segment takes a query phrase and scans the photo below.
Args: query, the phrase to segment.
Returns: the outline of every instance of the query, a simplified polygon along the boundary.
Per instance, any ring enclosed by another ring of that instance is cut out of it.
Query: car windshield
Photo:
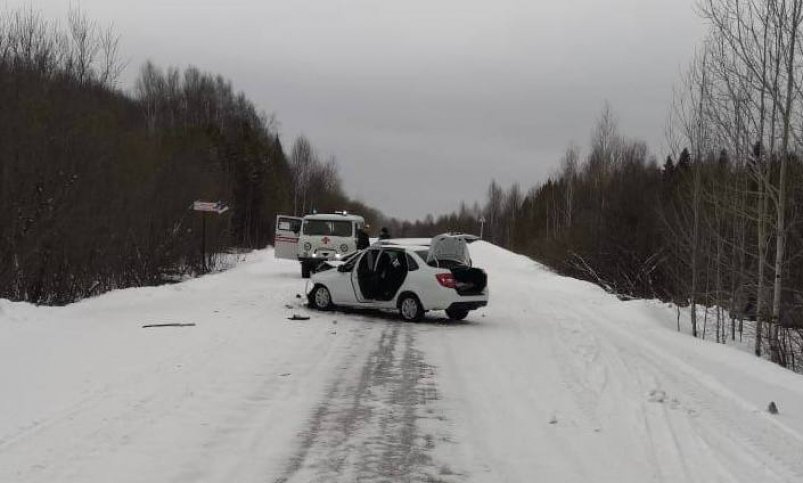
[[[340,259],[342,260],[341,261],[345,263],[349,263],[353,261],[356,256],[362,252],[356,251],[354,252],[349,254]]]
[[[305,235],[322,236],[351,237],[353,233],[352,230],[352,221],[336,220],[306,220],[304,224],[303,232]]]

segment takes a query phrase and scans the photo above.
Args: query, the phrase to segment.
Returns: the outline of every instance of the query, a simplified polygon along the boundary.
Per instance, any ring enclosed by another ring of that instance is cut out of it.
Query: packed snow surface
[[[0,482],[266,482],[395,481],[492,482],[803,481],[803,378],[743,352],[674,332],[675,310],[654,301],[623,302],[592,285],[559,276],[528,259],[478,241],[470,246],[474,263],[488,270],[492,304],[461,323],[448,322],[437,312],[418,325],[400,322],[393,315],[308,311],[299,297],[305,287],[296,263],[274,260],[271,250],[254,253],[232,270],[169,286],[123,290],[57,309],[0,301]],[[150,324],[191,324],[195,326],[141,328]],[[765,410],[772,400],[780,410],[775,416]],[[287,320],[294,314],[311,316],[310,320]]]

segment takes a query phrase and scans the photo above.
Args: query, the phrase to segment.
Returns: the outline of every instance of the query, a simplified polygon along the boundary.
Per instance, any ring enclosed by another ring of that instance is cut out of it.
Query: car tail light
[[[441,274],[436,274],[436,278],[440,285],[447,288],[453,288],[453,289],[457,287],[457,282],[452,273],[439,273]]]

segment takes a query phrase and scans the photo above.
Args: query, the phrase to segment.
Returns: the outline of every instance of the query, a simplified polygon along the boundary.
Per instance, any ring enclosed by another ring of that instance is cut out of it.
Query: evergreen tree
[[[677,165],[677,171],[682,174],[686,174],[689,172],[691,165],[691,156],[688,148],[684,148],[679,157]]]

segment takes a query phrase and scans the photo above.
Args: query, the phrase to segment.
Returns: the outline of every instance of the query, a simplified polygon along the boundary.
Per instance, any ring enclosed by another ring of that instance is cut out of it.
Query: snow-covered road
[[[405,324],[389,316],[307,312],[296,295],[305,289],[295,263],[274,261],[270,250],[255,253],[233,270],[172,286],[124,290],[59,309],[0,302],[0,482],[218,482],[399,481],[488,482],[803,481],[803,378],[739,351],[673,332],[675,310],[653,301],[622,302],[590,284],[559,277],[534,262],[488,244],[472,244],[474,262],[490,272],[491,305],[456,325],[433,315],[420,324]],[[152,323],[196,323],[191,327],[141,328]],[[293,313],[309,313],[308,321],[286,320]],[[767,414],[768,402],[776,401],[781,414]]]

